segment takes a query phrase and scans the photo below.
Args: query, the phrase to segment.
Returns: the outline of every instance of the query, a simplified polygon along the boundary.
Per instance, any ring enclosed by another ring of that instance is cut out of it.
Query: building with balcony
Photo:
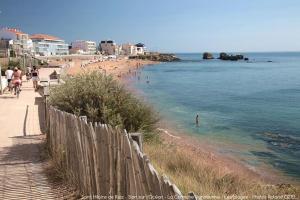
[[[10,44],[11,40],[5,39],[0,39],[0,58],[6,58],[10,56]]]
[[[82,54],[96,54],[97,49],[96,46],[96,42],[92,41],[78,40],[73,42],[72,43],[72,48],[70,49],[73,49],[77,51],[78,52],[82,52]]]
[[[143,43],[139,43],[135,45],[136,47],[137,55],[144,55],[145,54],[147,50],[145,45]]]
[[[0,31],[0,39],[5,40],[10,40],[10,47],[16,56],[27,54],[33,54],[34,50],[32,41],[27,33],[23,33],[21,30],[14,28],[2,28]]]
[[[30,37],[33,43],[34,50],[37,56],[38,55],[42,56],[61,55],[68,55],[69,53],[69,48],[68,44],[66,44],[64,40],[57,38],[57,37],[44,34],[33,34],[35,35],[31,35]]]
[[[120,48],[119,47],[113,40],[104,40],[100,42],[99,47],[100,52],[105,55],[119,55]]]
[[[137,47],[135,45],[128,43],[124,44],[123,43],[121,50],[122,48],[122,55],[131,56],[137,55]]]

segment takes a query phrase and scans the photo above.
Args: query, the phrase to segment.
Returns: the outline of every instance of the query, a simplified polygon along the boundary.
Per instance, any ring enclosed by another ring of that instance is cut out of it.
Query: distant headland
[[[129,59],[137,59],[146,60],[162,62],[171,62],[180,61],[181,59],[177,57],[173,54],[163,53],[150,52],[143,55],[139,55],[129,56]]]

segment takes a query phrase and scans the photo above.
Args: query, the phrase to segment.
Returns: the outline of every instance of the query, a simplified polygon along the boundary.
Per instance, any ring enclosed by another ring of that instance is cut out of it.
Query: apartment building
[[[68,55],[69,53],[69,48],[68,44],[65,43],[65,41],[54,36],[43,34],[33,34],[35,35],[31,35],[30,37],[32,40],[34,48],[36,55],[44,56],[59,55]]]
[[[122,48],[122,55],[130,56],[137,55],[137,47],[135,45],[128,43],[124,44],[123,43],[121,50]]]
[[[99,46],[99,50],[100,50],[102,54],[107,55],[119,55],[120,48],[119,47],[113,40],[104,40],[100,42]]]
[[[96,46],[96,42],[92,41],[78,40],[73,42],[72,43],[72,48],[70,48],[76,50],[76,52],[79,52],[83,54],[96,54],[97,49]]]
[[[14,53],[17,56],[25,54],[33,54],[34,50],[33,47],[33,43],[28,34],[21,31],[21,30],[14,28],[2,28],[0,31],[0,39],[5,40],[10,40],[10,47],[11,49]]]

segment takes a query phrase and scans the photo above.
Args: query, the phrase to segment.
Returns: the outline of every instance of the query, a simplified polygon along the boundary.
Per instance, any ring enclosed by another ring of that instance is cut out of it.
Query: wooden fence
[[[64,169],[70,182],[76,185],[82,194],[87,196],[91,199],[151,199],[183,199],[180,190],[164,176],[159,176],[157,172],[151,164],[145,154],[143,154],[138,143],[130,137],[126,131],[103,124],[97,123],[87,123],[85,119],[50,107],[48,110],[48,143],[51,154],[55,162],[60,168]]]

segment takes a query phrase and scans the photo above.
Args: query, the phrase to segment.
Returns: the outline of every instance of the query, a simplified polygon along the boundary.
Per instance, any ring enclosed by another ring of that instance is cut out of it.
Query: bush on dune
[[[110,76],[107,76],[99,72],[93,72],[91,73],[79,74],[74,77],[70,77],[65,80],[65,84],[60,85],[51,89],[49,101],[51,105],[61,110],[80,116],[87,116],[88,121],[105,123],[114,126],[118,126],[125,129],[130,132],[142,131],[146,137],[149,137],[149,133],[153,132],[155,128],[155,125],[158,120],[157,116],[148,105],[145,104],[136,98],[121,85]]]

